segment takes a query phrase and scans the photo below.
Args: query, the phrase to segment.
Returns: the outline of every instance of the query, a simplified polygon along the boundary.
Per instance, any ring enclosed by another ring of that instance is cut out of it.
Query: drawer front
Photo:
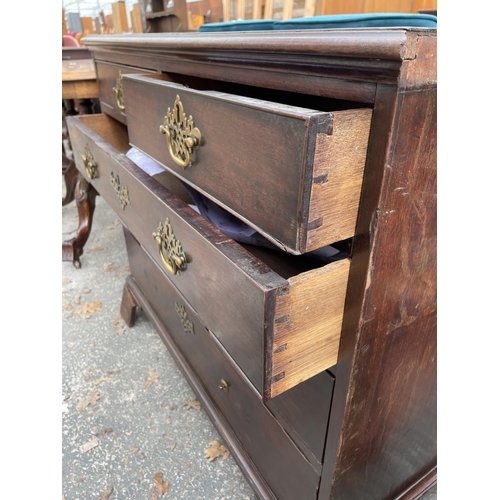
[[[347,259],[284,278],[261,260],[232,240],[122,154],[128,146],[119,151],[109,141],[117,141],[116,126],[123,127],[104,115],[89,115],[85,117],[71,117],[68,123],[77,167],[82,173],[86,170],[80,153],[87,149],[92,150],[99,174],[91,181],[155,262],[168,273],[168,278],[192,306],[207,327],[218,339],[265,400],[272,398],[334,365],[337,360],[348,274],[350,263]],[[115,124],[112,133],[104,130],[106,121]]]
[[[123,95],[122,78],[123,74],[130,74],[155,73],[154,71],[138,68],[96,61],[96,72],[102,111],[108,114],[122,123],[126,124],[126,107]]]
[[[256,393],[228,360],[215,340],[203,326],[196,314],[185,300],[177,291],[156,264],[144,251],[130,233],[125,231],[131,273],[152,307],[156,312],[206,390],[221,412],[264,478],[279,499],[303,500],[316,498],[316,489],[318,485],[318,474],[297,449],[278,423],[267,410]],[[227,382],[227,393],[223,384]]]
[[[213,91],[200,91],[156,78],[130,75],[123,79],[124,93],[128,101],[127,114],[131,144],[152,157],[197,189],[251,226],[274,243],[291,253],[300,254],[353,236],[357,215],[371,116],[370,108],[331,112],[311,110]]]

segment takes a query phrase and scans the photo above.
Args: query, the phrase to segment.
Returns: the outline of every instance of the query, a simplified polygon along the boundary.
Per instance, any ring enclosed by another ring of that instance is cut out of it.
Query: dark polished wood
[[[224,443],[230,448],[233,457],[245,475],[258,500],[275,500],[276,498],[263,478],[241,443],[235,433],[227,423],[219,408],[213,401],[204,389],[201,381],[196,372],[187,361],[165,328],[161,320],[136,282],[132,275],[125,280],[137,303],[145,313],[167,348],[201,403],[220,434]]]
[[[258,258],[250,251],[230,239],[219,229],[186,204],[123,154],[128,148],[126,128],[104,114],[68,118],[68,125],[77,156],[76,165],[83,175],[85,169],[82,158],[85,147],[89,149],[97,165],[97,173],[92,183],[159,266],[164,269],[163,255],[158,250],[158,242],[151,236],[167,219],[186,256],[185,269],[167,275],[202,318],[207,327],[214,333],[265,400],[271,399],[302,381],[318,374],[335,363],[338,344],[334,341],[340,330],[349,264],[349,259],[328,263],[301,256],[292,257],[288,263],[290,273],[286,279],[274,265],[273,252],[260,247]],[[127,192],[126,204],[117,194],[113,179],[118,179],[121,188]],[[313,288],[317,294],[329,293],[328,297],[317,302]],[[214,308],[208,297],[219,297],[218,307]],[[289,357],[298,357],[300,361],[288,361]],[[271,348],[263,352],[263,342]],[[330,314],[323,313],[328,306]],[[301,335],[298,341],[294,336]]]
[[[100,110],[99,104],[95,101],[99,96],[91,52],[86,48],[62,47],[62,93],[63,111],[62,118],[64,123],[67,117],[82,114],[89,114]],[[64,261],[72,261],[77,268],[81,266],[80,257],[83,252],[83,247],[89,236],[92,223],[92,216],[95,204],[95,192],[89,187],[83,185],[84,181],[78,182],[78,171],[73,160],[68,157],[69,153],[66,148],[73,153],[69,136],[63,132],[62,174],[64,178],[66,193],[62,200],[62,206],[66,205],[76,198],[79,217],[79,224],[77,235],[71,240],[63,242],[62,254]],[[78,193],[75,191],[79,184]]]
[[[74,162],[69,160],[64,154],[62,160],[63,166],[62,173],[64,177],[65,185],[65,195],[62,199],[62,207],[68,204],[75,199],[75,194],[74,192],[79,174]]]
[[[315,498],[319,475],[294,445],[277,421],[273,418],[261,401],[259,396],[246,381],[241,371],[228,357],[223,355],[217,340],[204,326],[195,312],[176,290],[164,273],[146,253],[129,232],[125,231],[131,273],[140,289],[148,298],[148,303],[156,313],[163,326],[162,330],[166,330],[202,382],[204,391],[216,404],[248,454],[277,496],[291,500],[306,500]],[[185,328],[177,310],[179,306],[183,308],[186,320],[191,322],[190,326]],[[222,378],[228,385],[227,392],[220,388]],[[301,401],[295,397],[295,405]]]
[[[62,245],[62,260],[73,262],[75,267],[80,268],[81,266],[80,258],[83,253],[83,248],[90,234],[95,206],[95,199],[97,192],[93,187],[83,176],[79,175],[75,189],[75,197],[78,211],[79,223],[76,236],[69,240],[64,241]]]
[[[114,118],[124,124],[126,124],[126,102],[124,102],[125,109],[120,108],[117,101],[117,95],[113,89],[117,87],[120,74],[132,74],[155,73],[150,70],[141,67],[137,68],[116,64],[96,62],[96,66],[97,82],[99,91],[101,107],[105,109]]]
[[[299,324],[307,308],[291,322],[288,314],[274,315],[278,305],[292,292],[281,281],[279,294],[261,280],[274,272],[260,250],[243,259],[242,248],[190,213],[187,207],[145,173],[134,175],[131,204],[123,210],[115,199],[113,207],[140,243],[127,237],[132,273],[127,290],[135,299],[124,294],[124,315],[133,318],[134,303],[143,308],[191,382],[209,414],[232,447],[233,453],[259,498],[283,500],[310,498],[314,476],[319,478],[313,497],[319,500],[415,500],[436,483],[436,29],[396,28],[386,29],[311,30],[300,32],[193,33],[90,36],[85,41],[98,64],[137,68],[166,72],[168,77],[192,87],[193,79],[204,79],[207,89],[238,94],[243,86],[288,93],[351,102],[373,110],[354,238],[343,242],[352,258],[344,304],[337,364],[323,367],[328,383],[303,398],[294,396],[313,382],[313,377],[263,404],[253,387],[270,378],[266,362],[262,371],[262,356],[285,353],[293,344],[274,345],[270,338],[262,335],[262,324]],[[148,226],[150,217],[168,204],[172,221],[196,226],[196,239],[185,232],[191,256],[201,248],[203,265],[191,261],[192,279],[198,286],[164,275]],[[98,163],[109,165],[119,160],[124,178],[138,168],[122,156],[129,146],[117,125],[116,134],[103,136],[97,129],[72,132],[81,147],[98,145]],[[165,308],[165,298],[176,294],[202,336],[185,332],[174,309]],[[292,443],[304,462],[293,460],[303,484],[290,489],[283,467],[287,460],[288,443]],[[227,394],[217,388],[221,376],[217,366],[236,381]],[[325,304],[337,287],[331,285],[313,294],[318,304]],[[261,432],[280,428],[276,435],[287,434],[287,441],[261,440]],[[106,175],[91,181],[112,196]],[[200,340],[215,362],[200,354],[196,342]],[[311,350],[315,357],[323,355],[325,345],[315,344]],[[265,293],[265,303],[261,295],[251,293],[257,283]],[[116,119],[112,102],[102,111]],[[231,339],[245,339],[246,345],[231,346]],[[234,412],[236,403],[254,413]],[[334,308],[326,306],[320,311],[328,318]],[[243,196],[247,196],[255,183],[249,181]],[[289,363],[300,364],[306,351]],[[154,156],[146,139],[144,153]],[[258,192],[247,203],[259,204]],[[303,405],[308,405],[319,414],[312,416]],[[282,269],[288,266],[287,258],[281,257]],[[244,154],[250,168],[253,155]],[[258,408],[265,409],[267,417],[261,417]],[[76,164],[82,173],[83,165],[77,157]],[[298,343],[306,329],[299,328]],[[300,282],[302,274],[290,274]]]
[[[351,103],[329,99],[309,99],[283,93],[261,89],[256,99],[252,88],[233,86],[229,92],[221,92],[216,82],[191,79],[188,86],[179,84],[175,75],[155,76],[125,75],[123,85],[129,103],[127,108],[130,143],[156,160],[196,189],[245,222],[286,252],[299,255],[354,235],[371,115],[370,107],[351,109]],[[159,126],[163,124],[168,109],[173,109],[178,97],[186,117],[191,116],[201,136],[200,145],[190,154],[190,167],[180,166],[170,154],[165,134],[160,133]]]
[[[120,311],[121,316],[125,323],[128,327],[132,327],[135,323],[136,313],[138,305],[128,283],[125,283],[122,296]]]

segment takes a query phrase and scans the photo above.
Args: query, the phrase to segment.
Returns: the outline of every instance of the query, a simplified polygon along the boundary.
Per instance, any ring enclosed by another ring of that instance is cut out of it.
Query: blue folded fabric
[[[203,32],[215,32],[238,31],[270,30],[273,30],[275,22],[272,20],[242,20],[240,21],[234,21],[214,23],[204,24],[199,27],[198,31]]]
[[[296,18],[283,21],[275,21],[274,30],[292,30],[340,28],[371,27],[424,27],[437,28],[437,17],[429,14],[380,13],[371,13],[369,14],[356,14],[334,15],[317,16],[301,18]]]
[[[293,30],[316,29],[343,28],[370,27],[420,27],[437,28],[437,17],[433,15],[425,14],[387,13],[369,13],[367,14],[355,14],[331,15],[296,18],[284,21],[264,20],[247,20],[213,23],[201,25],[198,31],[205,32],[244,31],[265,30]]]

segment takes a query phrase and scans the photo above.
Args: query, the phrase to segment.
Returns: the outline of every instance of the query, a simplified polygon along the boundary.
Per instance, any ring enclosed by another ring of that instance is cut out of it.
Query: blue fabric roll
[[[295,30],[341,28],[372,27],[420,27],[437,28],[437,17],[432,15],[426,14],[384,13],[370,13],[366,14],[357,14],[331,15],[296,18],[284,21],[264,20],[245,20],[205,24],[201,26],[198,31],[203,32],[251,31],[258,30]]]

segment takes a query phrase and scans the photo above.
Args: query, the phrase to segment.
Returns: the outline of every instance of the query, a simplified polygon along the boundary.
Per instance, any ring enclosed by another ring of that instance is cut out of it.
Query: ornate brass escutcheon
[[[119,109],[124,110],[125,108],[123,96],[122,78],[122,74],[119,70],[119,74],[116,80],[116,85],[117,86],[113,87],[113,91],[115,94],[116,102]]]
[[[176,164],[184,168],[192,166],[192,152],[200,147],[202,138],[200,130],[194,126],[194,122],[192,116],[186,117],[181,100],[177,94],[173,109],[168,108],[162,125],[160,125],[160,132],[166,135],[169,152]]]
[[[160,257],[167,270],[172,274],[180,275],[180,270],[185,268],[187,264],[187,258],[184,252],[183,252],[181,243],[175,237],[172,227],[168,218],[167,217],[164,224],[160,223],[156,232],[152,233],[153,238],[156,240]]]
[[[221,382],[219,386],[219,389],[222,390],[227,393],[229,389],[229,386],[227,382],[223,379],[221,379]]]
[[[110,177],[111,175],[111,183],[120,202],[123,211],[126,207],[126,206],[130,204],[130,200],[129,195],[128,188],[124,186],[121,186],[119,176],[111,172]]]
[[[81,155],[87,175],[91,180],[97,177],[97,164],[95,161],[88,145],[86,145],[84,150],[84,154]]]
[[[194,330],[194,326],[193,324],[188,318],[187,312],[184,305],[179,305],[176,301],[175,304],[175,309],[180,319],[185,333],[190,333],[194,335],[195,334]]]

